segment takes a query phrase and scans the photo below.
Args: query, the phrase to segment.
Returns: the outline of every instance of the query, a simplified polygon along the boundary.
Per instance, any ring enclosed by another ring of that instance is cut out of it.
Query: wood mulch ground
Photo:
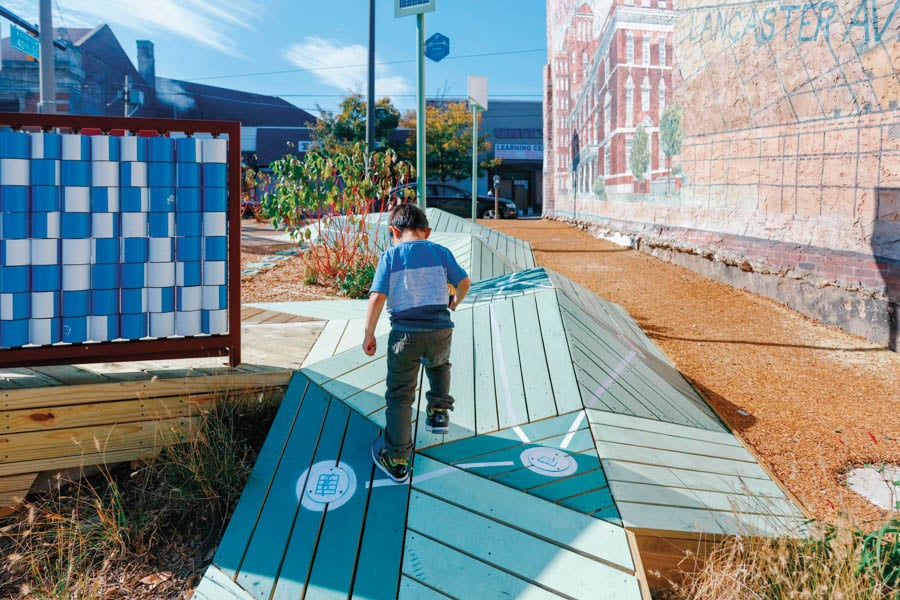
[[[712,281],[686,269],[594,237],[576,227],[556,221],[523,219],[481,223],[530,242],[538,264],[563,274],[609,300],[621,304],[686,377],[706,396],[721,417],[814,517],[834,523],[840,512],[847,512],[860,524],[884,519],[888,514],[847,488],[844,475],[849,468],[866,464],[900,463],[900,355],[807,318],[767,298]],[[266,271],[242,278],[242,302],[288,301],[333,298],[333,293],[316,286],[303,285],[304,270],[301,259],[294,257]],[[290,245],[244,243],[244,264]]]

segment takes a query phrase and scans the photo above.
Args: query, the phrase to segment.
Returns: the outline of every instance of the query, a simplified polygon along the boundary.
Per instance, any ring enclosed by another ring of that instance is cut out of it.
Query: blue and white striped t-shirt
[[[468,275],[447,248],[427,240],[417,240],[401,243],[386,250],[380,258],[370,291],[385,294],[387,298],[387,309],[390,315],[392,328],[401,331],[429,331],[453,327],[448,308],[449,297],[447,283],[457,286]]]

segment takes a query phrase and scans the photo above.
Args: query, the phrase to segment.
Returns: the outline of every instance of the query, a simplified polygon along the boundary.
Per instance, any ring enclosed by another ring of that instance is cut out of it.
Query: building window
[[[611,159],[610,146],[608,142],[604,148],[604,174],[607,176],[611,175]]]
[[[661,8],[666,8],[666,0],[658,0],[658,7]]]
[[[659,40],[659,63],[661,67],[666,66],[666,41],[664,37]]]
[[[632,32],[626,32],[626,64],[634,64],[634,36]]]
[[[658,109],[660,117],[663,113],[665,109],[666,105],[666,95],[665,84],[663,80],[661,80],[658,92],[658,97],[659,105]]]
[[[659,158],[658,159],[658,169],[665,169],[665,156],[659,135],[657,135],[658,151]]]
[[[608,79],[611,77],[610,60],[608,52],[605,58],[605,78]]]
[[[605,96],[604,107],[604,134],[605,138],[609,138],[611,134],[611,95],[607,92]]]
[[[631,127],[633,122],[633,100],[634,84],[630,75],[626,83],[626,93],[625,104],[626,102],[625,110],[626,114],[625,119],[625,127]]]
[[[642,39],[642,61],[644,65],[650,65],[650,46],[651,40],[649,35],[644,35]]]
[[[646,75],[645,76],[642,85],[642,94],[641,98],[642,106],[642,111],[647,112],[650,108],[650,95],[651,89],[649,81]]]
[[[625,172],[629,174],[631,169],[630,164],[630,158],[633,144],[633,140],[630,136],[626,141],[625,148]]]

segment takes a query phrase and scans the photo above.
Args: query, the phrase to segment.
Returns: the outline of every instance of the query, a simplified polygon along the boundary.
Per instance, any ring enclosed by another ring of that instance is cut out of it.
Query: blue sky
[[[369,0],[53,0],[54,27],[93,27],[106,21],[136,65],[136,39],[148,39],[155,44],[156,75],[278,96],[316,114],[316,106],[333,110],[349,91],[366,92],[366,73]],[[541,100],[541,71],[546,59],[545,0],[437,0],[437,10],[425,16],[426,37],[438,32],[450,38],[450,55],[439,63],[426,60],[426,96],[465,97],[468,75],[487,76],[491,98]],[[376,96],[390,95],[399,109],[415,107],[416,79],[416,17],[394,18],[394,0],[376,0]],[[4,0],[2,5],[31,22],[38,22],[38,0]],[[0,18],[3,35],[9,35],[9,23]]]

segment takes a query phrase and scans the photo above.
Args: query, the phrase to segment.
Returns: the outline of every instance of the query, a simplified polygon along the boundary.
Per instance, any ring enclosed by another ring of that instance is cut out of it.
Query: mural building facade
[[[900,0],[829,0],[818,2],[671,0],[547,0],[548,63],[545,68],[545,112],[544,214],[578,222],[600,234],[611,232],[628,234],[639,248],[721,280],[774,298],[808,315],[896,349],[900,269]]]

